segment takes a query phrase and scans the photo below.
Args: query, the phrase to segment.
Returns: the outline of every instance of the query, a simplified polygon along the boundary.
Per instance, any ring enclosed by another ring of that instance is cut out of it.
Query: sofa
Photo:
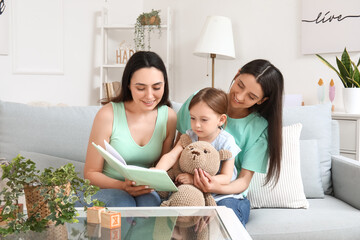
[[[283,164],[281,183],[275,186],[263,186],[263,176],[259,174],[255,176],[251,184],[248,196],[252,203],[252,208],[246,229],[254,240],[261,239],[360,239],[360,162],[339,156],[339,130],[337,122],[332,120],[329,106],[315,105],[313,106],[297,107],[284,109],[284,123],[283,134],[289,136],[289,149],[282,149],[287,154],[285,158],[291,158],[290,165]],[[82,175],[89,135],[94,117],[100,106],[34,106],[18,103],[0,101],[0,158],[10,160],[20,153],[24,156],[33,160],[40,169],[51,166],[57,167],[66,163],[73,163],[77,171]],[[283,171],[293,171],[294,175],[287,176]],[[178,110],[181,104],[174,102],[174,109]],[[277,189],[285,186],[289,190]],[[291,195],[297,195],[291,200]],[[280,196],[273,196],[275,192]],[[295,188],[297,193],[292,194]],[[292,132],[296,134],[287,134]]]

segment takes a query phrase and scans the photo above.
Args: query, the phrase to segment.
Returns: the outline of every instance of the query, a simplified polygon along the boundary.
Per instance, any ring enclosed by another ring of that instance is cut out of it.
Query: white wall
[[[303,94],[305,104],[317,104],[317,83],[320,77],[324,79],[327,88],[331,78],[335,80],[336,90],[335,105],[337,110],[342,110],[341,83],[337,76],[314,56],[301,54],[301,0],[292,1],[284,0],[254,0],[250,1],[240,0],[228,0],[224,1],[208,0],[199,0],[195,1],[187,0],[140,0],[136,2],[128,0],[111,0],[109,4],[115,4],[113,16],[119,17],[121,21],[129,21],[140,12],[160,8],[165,15],[167,7],[171,7],[173,14],[173,37],[174,41],[173,64],[174,75],[170,80],[172,98],[177,101],[183,101],[196,90],[211,85],[211,62],[192,54],[204,22],[208,15],[221,15],[231,18],[233,26],[236,54],[236,60],[216,60],[215,79],[215,86],[227,90],[231,80],[238,68],[247,62],[256,58],[264,58],[269,60],[281,70],[285,78],[285,93],[290,94]],[[99,18],[103,4],[103,0],[62,0],[64,9],[64,75],[21,75],[12,73],[12,57],[11,50],[9,56],[0,56],[0,100],[21,102],[40,101],[45,101],[53,103],[64,103],[72,105],[90,105],[97,104],[99,83],[100,41]],[[333,64],[337,54],[322,55]],[[350,53],[351,57],[357,60],[359,53]]]

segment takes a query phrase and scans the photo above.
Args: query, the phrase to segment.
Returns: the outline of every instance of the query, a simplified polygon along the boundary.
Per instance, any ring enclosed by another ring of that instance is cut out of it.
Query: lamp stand
[[[212,59],[212,88],[214,88],[214,72],[215,62],[216,54],[212,54],[211,52],[210,56]]]

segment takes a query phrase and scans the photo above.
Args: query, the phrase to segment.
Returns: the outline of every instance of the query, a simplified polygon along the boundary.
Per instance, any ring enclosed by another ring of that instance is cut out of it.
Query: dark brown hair
[[[275,185],[278,181],[281,167],[282,147],[282,119],[283,97],[284,80],[283,76],[279,70],[267,60],[259,59],[250,62],[243,66],[238,74],[236,75],[234,79],[240,74],[250,74],[254,76],[258,84],[260,84],[264,94],[264,98],[269,98],[260,105],[256,104],[250,108],[250,111],[257,112],[268,121],[268,138],[269,164],[268,172],[266,178],[265,184],[269,183],[273,179]]]
[[[190,110],[196,104],[202,101],[208,105],[212,110],[218,114],[226,114],[227,112],[228,105],[227,94],[222,90],[214,88],[209,87],[201,90],[197,93],[194,96],[191,100],[188,109]],[[226,125],[226,122],[223,124]]]
[[[162,60],[159,55],[153,52],[147,51],[138,51],[130,57],[125,67],[124,72],[122,77],[121,88],[120,94],[116,97],[111,100],[114,102],[122,102],[134,100],[133,99],[131,92],[129,88],[130,82],[133,75],[137,70],[144,68],[149,68],[153,67],[157,69],[162,72],[164,79],[164,93],[160,101],[157,106],[158,107],[165,105],[172,107],[169,98],[169,87],[167,74],[165,66]]]

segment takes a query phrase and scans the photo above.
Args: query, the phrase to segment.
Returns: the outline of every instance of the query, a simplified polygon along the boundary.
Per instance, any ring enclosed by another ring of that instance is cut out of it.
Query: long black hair
[[[137,70],[144,68],[149,68],[153,67],[157,69],[162,72],[164,79],[164,93],[160,101],[157,106],[158,107],[164,105],[171,107],[171,104],[169,98],[169,90],[167,72],[164,63],[159,55],[153,52],[147,51],[138,51],[130,57],[125,67],[121,83],[121,88],[120,92],[118,96],[112,99],[113,102],[122,102],[134,100],[133,99],[131,92],[129,88],[130,82],[133,75]]]
[[[264,98],[269,98],[261,104],[256,104],[249,109],[251,112],[257,112],[268,121],[268,140],[269,162],[269,166],[265,184],[269,183],[271,179],[276,180],[272,183],[277,183],[280,174],[282,150],[282,117],[284,82],[282,73],[273,65],[268,60],[258,59],[250,62],[243,66],[235,78],[240,74],[250,74],[254,76],[258,84],[260,84],[264,94]]]

